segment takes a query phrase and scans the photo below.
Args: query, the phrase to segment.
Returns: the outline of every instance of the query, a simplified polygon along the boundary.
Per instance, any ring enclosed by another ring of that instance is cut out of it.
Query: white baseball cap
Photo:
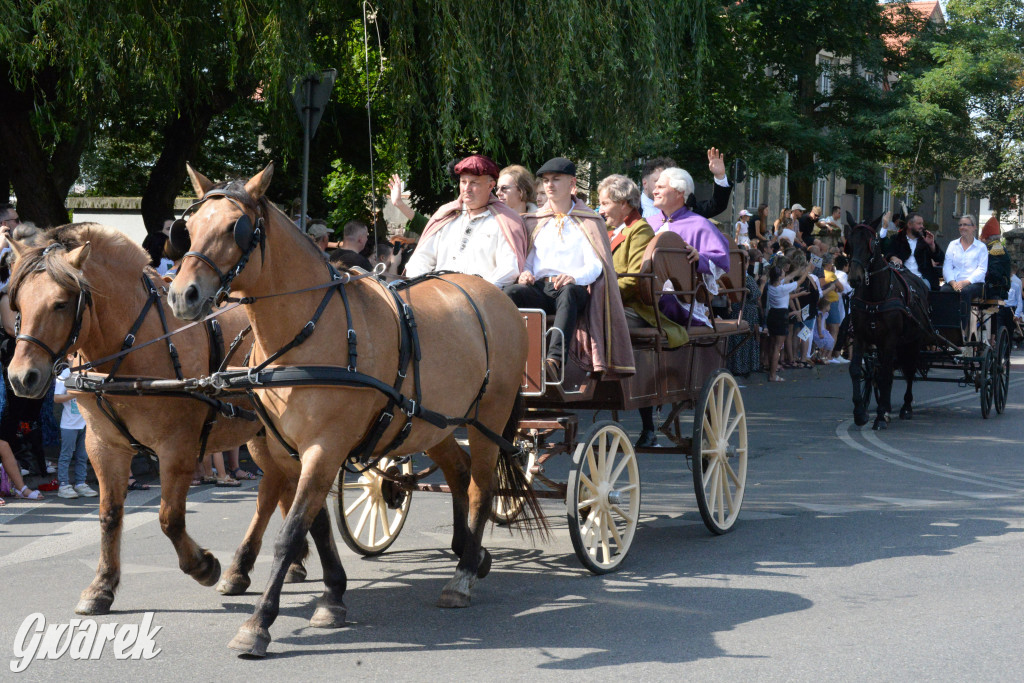
[[[754,215],[745,209],[744,209],[740,211],[739,216],[743,217],[744,216],[749,216],[747,217]]]
[[[795,210],[806,211],[805,207],[798,203],[792,205],[791,210]]]

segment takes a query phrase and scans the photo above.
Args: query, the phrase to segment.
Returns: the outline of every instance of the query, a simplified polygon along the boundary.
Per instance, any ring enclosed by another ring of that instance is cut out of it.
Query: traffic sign
[[[301,123],[308,133],[309,138],[313,137],[320,121],[334,85],[338,72],[334,69],[326,69],[317,73],[309,75],[300,81],[296,81],[295,87],[292,94],[292,99]]]

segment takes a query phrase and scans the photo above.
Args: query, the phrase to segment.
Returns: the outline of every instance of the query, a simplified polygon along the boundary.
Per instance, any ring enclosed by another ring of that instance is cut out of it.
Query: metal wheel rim
[[[343,469],[339,472],[337,525],[345,543],[354,551],[365,556],[379,555],[393,544],[405,523],[411,503],[411,492],[406,490],[404,501],[396,508],[389,507],[383,493],[383,486],[386,481],[377,471],[371,469],[360,475],[355,475]],[[394,459],[385,457],[377,464],[377,469],[385,471],[396,463]],[[399,467],[403,475],[412,475],[412,459],[406,459]]]
[[[592,426],[585,440],[578,444],[573,459],[574,467],[570,474],[566,500],[570,535],[577,555],[583,565],[593,573],[602,574],[614,570],[622,561],[628,552],[638,524],[640,508],[640,478],[637,457],[627,434],[618,424],[610,421],[602,421]]]
[[[996,375],[994,403],[997,413],[1001,414],[1004,412],[1008,396],[1010,365],[1010,351],[1009,334],[1004,327],[1000,332],[997,345],[997,356],[995,364]]]
[[[693,449],[693,475],[698,507],[705,525],[715,534],[725,533],[733,527],[740,511],[745,490],[748,459],[748,447],[746,417],[740,389],[733,376],[725,370],[721,370],[707,381],[694,416]]]

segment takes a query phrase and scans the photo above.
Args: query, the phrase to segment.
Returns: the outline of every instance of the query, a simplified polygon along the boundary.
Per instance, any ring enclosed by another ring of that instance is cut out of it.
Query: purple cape
[[[709,260],[727,273],[730,265],[729,243],[725,236],[707,219],[692,212],[684,206],[667,218],[663,212],[651,217],[649,223],[656,233],[662,230],[669,230],[676,233],[688,244],[696,248],[699,254],[698,273],[710,273]]]

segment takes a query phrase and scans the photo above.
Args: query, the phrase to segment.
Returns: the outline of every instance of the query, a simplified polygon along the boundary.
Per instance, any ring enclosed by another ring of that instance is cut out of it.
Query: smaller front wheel
[[[637,527],[640,509],[640,477],[637,459],[628,435],[616,422],[602,421],[592,425],[575,450],[572,469],[569,475],[566,504],[569,530],[575,551],[582,564],[594,574],[603,574],[614,570],[626,556]]]
[[[380,459],[376,467],[356,475],[342,468],[338,474],[337,526],[345,543],[355,552],[365,556],[375,556],[382,553],[394,543],[406,520],[411,501],[411,493],[381,474],[383,472],[389,475],[412,475],[411,457],[397,460],[385,457]]]

